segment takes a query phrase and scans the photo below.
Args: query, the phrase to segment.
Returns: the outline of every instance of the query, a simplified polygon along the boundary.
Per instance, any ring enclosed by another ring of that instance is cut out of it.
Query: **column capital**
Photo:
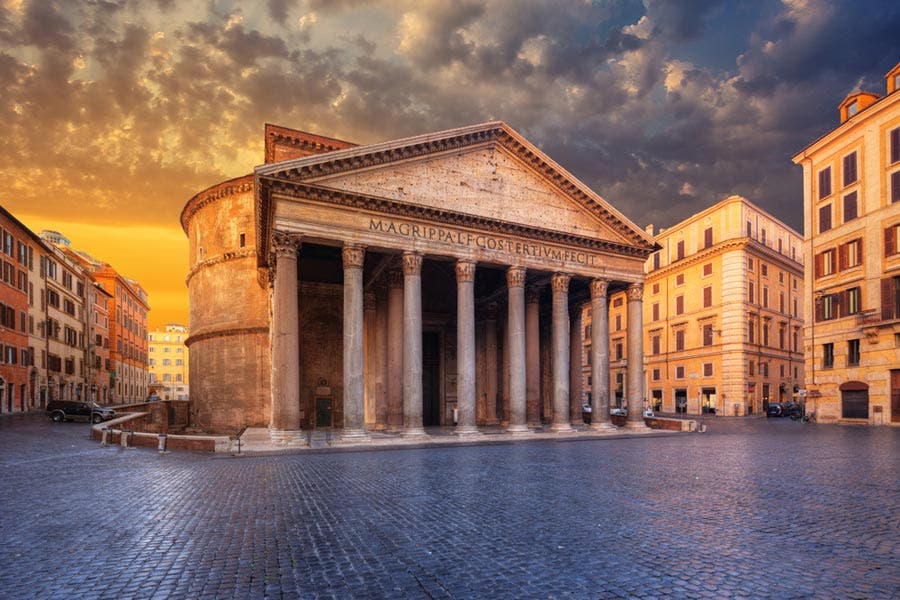
[[[608,280],[602,279],[595,279],[590,282],[590,291],[592,299],[597,298],[604,298],[607,296],[609,283]]]
[[[564,273],[554,273],[551,278],[551,284],[553,292],[558,292],[567,293],[568,291],[569,283],[571,279],[571,275]]]
[[[403,273],[405,276],[420,275],[423,260],[423,256],[421,253],[413,252],[404,252],[402,256],[402,265]]]
[[[628,285],[627,295],[629,301],[641,301],[642,299],[644,286],[643,283],[633,283]]]
[[[456,261],[455,267],[457,282],[474,282],[476,269],[476,265],[475,261],[460,259]]]
[[[508,287],[524,287],[526,276],[526,270],[524,267],[512,266],[508,268],[506,275],[507,283]]]
[[[344,269],[353,268],[362,269],[364,264],[365,254],[365,247],[353,244],[345,244],[342,249],[342,260]]]
[[[276,257],[283,256],[296,256],[300,248],[302,236],[300,234],[280,231],[274,231],[272,237],[272,249]]]
[[[535,304],[539,303],[540,296],[542,288],[539,286],[528,286],[526,289],[526,299],[525,297],[526,304]]]

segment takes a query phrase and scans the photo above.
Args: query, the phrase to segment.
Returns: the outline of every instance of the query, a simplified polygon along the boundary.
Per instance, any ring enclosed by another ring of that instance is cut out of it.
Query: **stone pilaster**
[[[402,260],[404,279],[403,337],[403,434],[409,436],[424,435],[423,421],[422,342],[421,282],[422,253],[404,252]]]
[[[592,406],[591,429],[599,431],[616,429],[610,418],[610,401],[609,329],[608,282],[604,280],[598,279],[592,281],[590,285],[591,295],[591,309],[592,313],[591,338]]]
[[[403,272],[399,269],[392,269],[388,274],[387,323],[387,375],[386,388],[387,410],[387,429],[394,430],[400,430],[403,425],[403,333],[404,285]]]
[[[274,443],[293,445],[305,444],[305,438],[300,431],[299,328],[299,306],[297,256],[300,244],[300,235],[275,231],[272,242],[276,264],[272,295],[272,322],[271,345],[272,356],[271,377],[271,403],[270,436]]]
[[[530,431],[526,424],[526,356],[525,333],[525,291],[524,287],[526,275],[525,269],[520,267],[510,267],[507,272],[508,300],[507,340],[509,363],[509,422],[505,431],[512,433],[526,433]]]
[[[627,310],[627,357],[628,361],[627,372],[627,408],[626,427],[630,429],[647,429],[643,415],[645,400],[643,365],[643,338],[642,305],[643,283],[633,283],[628,286],[627,297],[628,301]]]
[[[569,352],[568,289],[571,275],[556,272],[551,279],[552,297],[551,365],[553,412],[553,423],[550,431],[561,433],[574,432],[570,422],[569,391]]]
[[[474,261],[459,260],[456,264],[456,273],[458,297],[457,306],[457,404],[458,412],[455,433],[462,435],[479,434],[476,424],[476,383],[474,289],[476,266]]]
[[[579,427],[584,424],[583,415],[583,337],[582,326],[583,322],[581,305],[573,305],[570,310],[570,417],[572,425]]]
[[[540,290],[530,286],[526,291],[525,317],[526,341],[526,422],[531,427],[541,427],[540,388],[540,341],[539,304]]]
[[[342,251],[344,288],[343,299],[343,426],[342,441],[365,441],[369,439],[364,427],[364,404],[365,400],[363,326],[364,320],[363,272],[365,249],[359,246],[346,244]]]

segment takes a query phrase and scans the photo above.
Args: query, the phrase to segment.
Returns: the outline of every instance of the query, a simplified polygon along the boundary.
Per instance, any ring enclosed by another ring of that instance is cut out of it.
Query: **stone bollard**
[[[100,446],[103,447],[108,447],[108,434],[109,430],[106,426],[101,429],[101,437]]]
[[[132,432],[123,430],[120,433],[120,445],[122,449],[129,449],[128,435]]]
[[[159,439],[158,444],[158,450],[160,454],[165,454],[169,452],[166,450],[167,440],[167,434],[159,434],[158,439]]]
[[[233,442],[232,446],[232,450],[233,450],[235,442],[237,446],[237,452],[232,452],[232,456],[239,457],[243,456],[241,450],[241,440],[240,436],[236,436],[231,438],[232,442]]]

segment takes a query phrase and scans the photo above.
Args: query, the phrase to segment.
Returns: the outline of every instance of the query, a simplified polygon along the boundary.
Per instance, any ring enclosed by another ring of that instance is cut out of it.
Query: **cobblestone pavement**
[[[527,442],[505,445],[235,458],[193,453],[159,454],[152,450],[103,449],[88,440],[88,424],[53,424],[41,416],[0,417],[2,484],[0,488],[0,598],[537,598],[892,598],[900,595],[900,429],[808,425],[781,419],[714,420],[707,434],[575,442]]]

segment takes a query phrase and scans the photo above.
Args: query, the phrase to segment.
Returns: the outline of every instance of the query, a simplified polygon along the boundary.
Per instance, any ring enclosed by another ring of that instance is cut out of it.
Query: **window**
[[[748,321],[748,343],[752,344],[755,343],[756,331],[756,325],[755,320],[751,318]]]
[[[857,181],[857,154],[855,151],[843,158],[843,185],[846,186],[853,184]]]
[[[703,363],[703,376],[705,377],[709,377],[713,376],[713,363]]]
[[[675,369],[675,378],[678,379],[684,379],[684,366],[676,366]]]
[[[614,308],[617,308],[622,306],[623,302],[623,297],[620,295],[614,299],[612,304]]]
[[[900,277],[889,277],[881,280],[881,311],[883,320],[891,320],[900,314],[900,289]]]
[[[818,176],[819,190],[818,198],[823,199],[831,194],[831,168],[827,167],[819,172]]]
[[[862,263],[862,239],[855,239],[840,246],[839,251],[839,269],[843,270],[861,265]]]
[[[657,322],[660,318],[659,303],[657,302],[652,304],[652,320]]]
[[[766,286],[764,286],[763,290],[762,305],[765,309],[769,307],[769,288]]]
[[[834,348],[833,343],[827,343],[822,345],[823,353],[823,357],[822,368],[832,368],[834,364]]]
[[[892,203],[900,201],[900,170],[891,174],[891,201]]]
[[[661,377],[661,374],[660,369],[653,369],[652,372],[652,380],[655,381],[659,381]]]
[[[658,333],[651,336],[651,346],[653,355],[659,355],[661,351],[661,337]]]
[[[767,245],[767,232],[764,228],[760,230],[760,240],[763,245]]]
[[[769,326],[768,322],[763,323],[761,331],[762,335],[762,345],[768,347],[769,345]]]
[[[779,349],[785,349],[786,335],[785,325],[779,325]],[[783,365],[782,367],[782,377],[783,375]]]
[[[713,230],[711,227],[704,230],[704,248],[708,248],[713,245]]]
[[[854,191],[843,197],[843,219],[845,223],[856,219],[858,215],[857,202],[857,192]]]
[[[785,297],[784,292],[779,292],[779,311],[783,313],[785,312]]]
[[[749,283],[748,281],[748,302],[752,304],[753,303],[755,302],[755,287],[754,282],[750,281]]]
[[[819,208],[819,233],[825,232],[831,229],[832,225],[831,216],[831,206],[832,205],[828,204]]]
[[[830,249],[816,255],[815,259],[814,270],[815,277],[817,278],[833,274],[835,271],[835,249]]]
[[[659,269],[660,267],[660,253],[658,250],[653,256],[653,269]]]
[[[685,252],[685,242],[682,240],[677,243],[676,252],[677,260],[684,258]]]
[[[761,273],[763,277],[768,277],[768,265],[765,263],[761,263]]]
[[[675,315],[682,315],[684,312],[684,295],[678,295],[675,299]]]
[[[704,324],[702,330],[703,346],[713,346],[713,324]]]
[[[239,236],[239,245],[241,248],[245,247],[246,240],[245,235],[244,233],[240,233]]]
[[[624,347],[622,341],[616,341],[615,346],[615,360],[622,360],[624,356]]]
[[[900,233],[900,224],[896,224],[889,227],[884,230],[884,254],[886,258],[900,252],[900,244],[896,243],[899,237],[897,233]]]
[[[675,351],[684,351],[684,330],[680,329],[675,332]]]
[[[703,276],[709,276],[711,275],[713,271],[713,267],[712,263],[708,263],[703,265]]]
[[[685,279],[684,274],[677,274],[676,277],[675,284],[676,286],[680,286],[684,285]]]
[[[617,314],[616,316],[615,314],[615,331],[621,331],[622,327],[622,316],[621,314]]]
[[[850,315],[857,314],[861,309],[861,287],[856,287],[847,290],[844,292],[845,300],[842,304],[846,315]]]
[[[751,221],[747,221],[746,224],[746,237],[752,237],[752,225]]]
[[[660,290],[660,284],[657,282],[652,285],[652,293],[654,294],[658,294]]]
[[[890,133],[890,159],[891,165],[900,161],[900,128],[895,128]]]
[[[848,366],[858,366],[860,362],[860,339],[849,339],[848,342],[848,353],[847,362]]]
[[[703,288],[703,307],[708,308],[712,306],[712,286],[708,286]]]
[[[859,109],[859,105],[858,100],[854,100],[849,104],[847,106],[847,118],[851,117],[858,113]]]
[[[755,375],[755,362],[751,360],[748,364],[748,372],[750,377],[756,376]]]

